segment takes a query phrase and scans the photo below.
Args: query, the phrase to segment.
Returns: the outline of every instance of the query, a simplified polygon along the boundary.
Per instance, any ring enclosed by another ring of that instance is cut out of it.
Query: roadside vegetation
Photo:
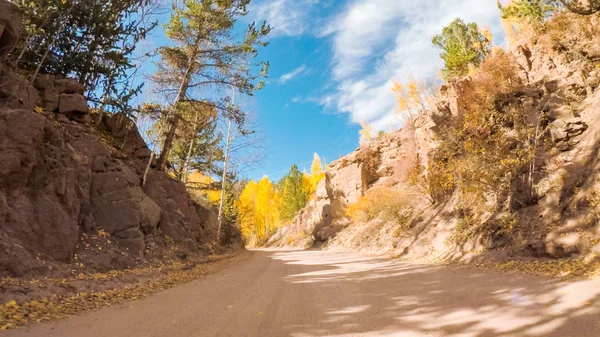
[[[440,95],[434,95],[425,82],[411,76],[402,81],[395,80],[392,90],[396,97],[396,111],[406,123],[412,123],[421,116],[434,116],[442,121],[436,134],[436,145],[429,153],[427,158],[418,158],[416,163],[409,171],[406,179],[411,191],[420,195],[426,202],[415,202],[415,198],[406,198],[408,191],[403,186],[397,190],[379,187],[372,188],[355,203],[347,207],[346,214],[355,224],[396,221],[398,230],[403,231],[418,212],[410,212],[416,207],[421,211],[431,206],[441,209],[450,204],[451,216],[457,220],[448,244],[462,247],[475,240],[493,248],[505,247],[511,243],[542,240],[544,230],[530,224],[522,225],[521,212],[528,207],[537,205],[546,194],[548,181],[541,178],[552,169],[544,166],[544,160],[559,153],[550,130],[557,117],[553,116],[548,101],[555,89],[550,86],[540,89],[540,83],[529,81],[526,66],[516,57],[518,44],[530,41],[537,47],[565,55],[566,59],[589,63],[598,62],[587,58],[584,41],[593,41],[598,32],[596,13],[600,5],[594,2],[540,0],[536,1],[516,0],[499,3],[503,26],[510,44],[507,48],[493,45],[493,37],[488,29],[458,18],[442,29],[441,33],[432,38],[433,45],[440,50],[440,57],[444,63],[440,76],[443,81]],[[364,124],[361,133],[364,143],[376,142],[371,126]],[[583,88],[578,92],[567,92],[567,104],[576,104],[586,92]],[[452,94],[453,106],[439,100]]]

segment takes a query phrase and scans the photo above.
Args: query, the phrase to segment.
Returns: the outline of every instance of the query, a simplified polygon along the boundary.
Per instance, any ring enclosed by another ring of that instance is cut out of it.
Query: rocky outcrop
[[[101,120],[100,126],[88,125],[69,119],[58,118],[61,114],[45,111],[41,113],[19,109],[0,109],[0,214],[0,246],[7,250],[14,244],[37,261],[69,264],[73,262],[83,235],[91,236],[99,232],[111,238],[111,245],[105,248],[106,255],[116,252],[123,253],[100,264],[96,261],[105,253],[96,250],[96,256],[89,256],[93,261],[77,261],[103,270],[122,265],[130,266],[142,262],[154,237],[167,235],[174,243],[190,253],[199,251],[204,243],[213,240],[217,222],[213,211],[195,203],[187,192],[184,185],[162,172],[151,171],[143,188],[141,182],[147,158],[146,146],[132,122],[121,115],[109,115],[93,116]],[[0,273],[12,275],[39,272],[39,266],[23,271],[22,260],[5,260],[0,258]],[[42,255],[45,260],[36,260]]]
[[[415,132],[414,128],[406,128],[396,133],[386,135],[377,141],[365,145],[348,155],[330,163],[324,179],[319,183],[314,197],[305,208],[301,210],[291,223],[278,230],[270,239],[267,244],[273,246],[295,246],[306,247],[328,241],[351,223],[346,216],[345,210],[348,205],[356,202],[369,190],[375,187],[388,187],[401,188],[407,184],[409,171],[416,166],[418,154],[416,150]]]
[[[600,79],[597,68],[600,60],[600,47],[591,33],[585,36],[560,31],[552,38],[538,37],[532,40],[525,37],[509,51],[518,64],[523,85],[515,91],[499,98],[522,109],[535,125],[535,140],[529,144],[536,147],[535,157],[529,165],[533,187],[529,189],[517,178],[503,195],[496,196],[495,204],[483,213],[479,222],[475,223],[463,212],[458,192],[445,198],[443,202],[432,204],[435,198],[423,198],[428,186],[420,186],[424,181],[410,179],[416,168],[426,178],[428,166],[443,137],[446,126],[462,115],[469,89],[473,91],[473,80],[468,77],[442,86],[429,110],[406,123],[403,129],[375,140],[329,165],[321,190],[290,224],[280,229],[268,243],[277,246],[307,246],[324,243],[354,249],[371,249],[376,246],[387,252],[402,256],[433,256],[448,258],[470,258],[483,251],[507,257],[522,256],[541,258],[567,258],[578,256],[590,261],[597,260],[600,252],[598,220],[600,199],[600,163],[598,154],[600,147]],[[367,223],[352,223],[345,215],[345,207],[378,186],[402,191],[413,209],[413,219],[403,224],[377,219]],[[600,17],[583,18],[575,16],[567,20],[580,21],[587,33],[600,25]],[[484,195],[469,206],[482,208],[489,202]],[[507,127],[507,139],[518,141],[513,132]],[[499,191],[489,191],[490,196]]]
[[[8,65],[1,64],[0,72],[0,276],[41,276],[70,274],[72,269],[98,271],[132,267],[169,258],[179,258],[202,251],[207,243],[215,240],[217,221],[215,211],[194,201],[182,183],[151,167],[144,186],[141,181],[151,153],[132,120],[121,114],[92,113],[85,100],[83,86],[74,80],[39,74],[33,82],[27,75]],[[11,16],[8,11],[15,8],[12,4],[0,1],[0,50],[9,49],[16,40],[20,22],[17,15]]]
[[[22,13],[16,4],[2,0],[0,3],[0,59],[9,53],[13,49],[19,38],[22,24]]]

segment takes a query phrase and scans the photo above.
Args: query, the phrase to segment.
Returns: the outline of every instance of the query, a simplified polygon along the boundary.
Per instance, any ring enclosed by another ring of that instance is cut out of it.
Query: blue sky
[[[314,151],[329,162],[354,150],[359,144],[359,122],[369,123],[376,130],[388,130],[400,127],[403,122],[393,113],[394,99],[390,84],[395,79],[401,82],[412,75],[434,83],[441,66],[439,52],[431,45],[431,38],[457,17],[488,27],[493,34],[495,44],[503,44],[503,33],[495,0],[253,0],[249,8],[250,13],[245,22],[267,20],[273,27],[269,46],[261,50],[260,57],[271,64],[267,85],[251,99],[250,107],[257,121],[258,131],[264,151],[264,158],[258,167],[245,172],[247,178],[260,179],[265,173],[272,181],[281,178],[294,163],[309,170]]]
[[[248,173],[250,178],[260,178],[264,173],[274,180],[279,179],[294,162],[308,169],[314,151],[330,161],[350,152],[358,146],[359,121],[369,123],[377,130],[388,130],[400,127],[402,122],[393,112],[394,98],[391,89],[392,79],[401,81],[410,76],[415,76],[434,82],[442,65],[438,57],[439,51],[432,47],[431,38],[457,17],[488,27],[492,31],[496,44],[503,44],[503,35],[496,0],[316,0],[254,0],[250,8],[250,17],[255,20],[267,20],[273,27],[271,42],[262,55],[271,63],[268,85],[256,95],[256,107],[265,141],[266,155],[263,166]]]

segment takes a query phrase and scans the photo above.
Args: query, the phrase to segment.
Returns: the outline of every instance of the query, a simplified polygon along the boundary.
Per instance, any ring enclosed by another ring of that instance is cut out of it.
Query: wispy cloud
[[[297,68],[288,73],[287,73],[283,75],[279,78],[279,83],[284,84],[290,80],[304,73],[307,69],[305,65],[302,65]]]
[[[309,14],[312,7],[319,2],[316,0],[259,0],[251,3],[249,10],[252,20],[261,21],[265,20],[274,28],[269,37],[301,35],[310,27],[309,22]]]
[[[415,1],[363,0],[348,0],[346,5],[338,2],[311,0],[257,0],[252,2],[253,20],[266,20],[274,27],[273,36],[294,36],[304,34],[311,34],[318,38],[324,38],[330,41],[334,60],[328,65],[331,70],[331,88],[321,88],[322,96],[305,99],[349,115],[352,122],[368,122],[377,130],[388,129],[390,124],[398,126],[402,123],[393,113],[394,99],[391,89],[393,77],[401,81],[409,75],[430,81],[434,80],[442,66],[439,53],[432,45],[431,38],[457,17],[488,27],[494,35],[496,44],[502,44],[504,35],[500,23],[500,15],[494,0],[423,0]],[[279,83],[283,84],[304,72],[306,68],[302,66],[279,78]],[[330,17],[321,14],[333,3],[337,4],[335,14]]]
[[[328,26],[323,27],[321,35],[331,39],[334,57],[332,72],[332,80],[337,84],[333,94],[326,95],[323,105],[334,104],[340,112],[349,112],[351,121],[371,123],[375,129],[382,130],[389,128],[390,124],[401,124],[400,120],[393,115],[394,98],[391,92],[392,78],[403,79],[409,74],[428,80],[434,79],[442,65],[438,55],[439,51],[434,48],[430,39],[440,32],[442,28],[459,16],[468,22],[473,21],[482,26],[488,26],[496,38],[496,43],[502,42],[503,37],[498,10],[494,1],[468,0],[449,0],[445,1],[433,0],[410,1],[366,0],[353,0]]]

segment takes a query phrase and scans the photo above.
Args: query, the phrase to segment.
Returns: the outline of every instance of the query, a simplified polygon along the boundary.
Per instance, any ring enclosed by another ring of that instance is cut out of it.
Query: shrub
[[[436,192],[432,189],[435,185],[430,184],[430,181],[426,175],[425,176],[424,167],[418,163],[410,169],[408,173],[408,183],[417,189],[418,192],[427,199],[430,203],[434,204],[438,199],[436,196]]]
[[[486,58],[471,81],[466,83],[465,90],[460,93],[458,99],[461,110],[458,115],[441,133],[442,142],[433,154],[428,166],[431,193],[437,198],[448,196],[452,190],[458,189],[461,194],[469,194],[482,198],[487,191],[495,193],[505,191],[531,160],[535,150],[531,137],[538,121],[528,117],[518,95],[523,91],[523,85],[519,77],[516,63],[511,55],[500,51]]]
[[[543,34],[540,34],[539,41],[545,48],[559,50],[571,54],[579,54],[586,55],[590,52],[582,48],[594,48],[597,46],[584,43],[581,41],[595,41],[596,37],[600,34],[600,19],[598,15],[588,16],[582,16],[568,12],[562,11],[553,15],[552,19],[545,23]]]
[[[538,27],[555,11],[559,9],[559,4],[557,0],[517,0],[511,2],[508,6],[502,6],[499,2],[498,4],[503,18],[515,18],[519,20],[525,20],[534,27]]]
[[[346,215],[355,221],[363,221],[367,222],[375,219],[379,217],[384,221],[390,221],[405,225],[412,216],[413,211],[408,197],[401,191],[382,187],[378,187],[370,190],[354,204],[349,205],[346,209]]]

